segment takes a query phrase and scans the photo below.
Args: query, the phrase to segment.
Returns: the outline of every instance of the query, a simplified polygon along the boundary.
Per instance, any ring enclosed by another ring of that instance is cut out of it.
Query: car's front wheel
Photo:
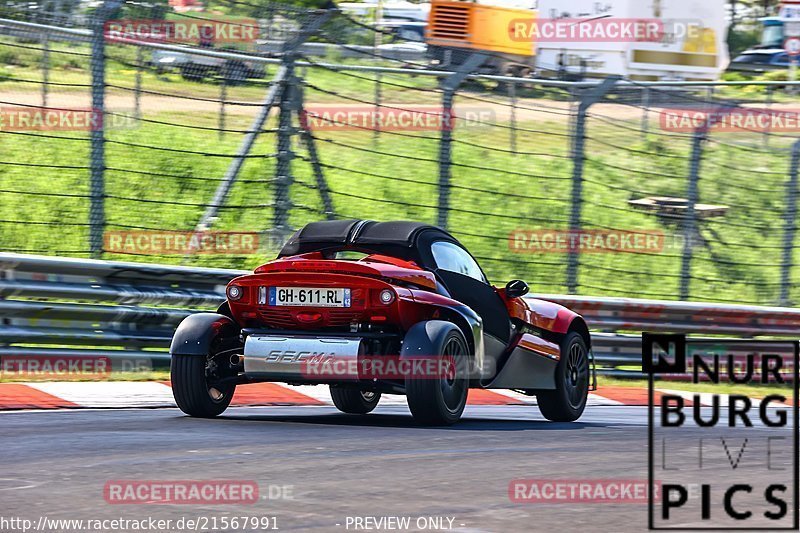
[[[333,402],[339,411],[350,414],[366,414],[372,411],[377,406],[381,396],[379,392],[363,391],[352,389],[345,389],[331,386],[330,391]]]
[[[582,414],[585,408],[588,396],[590,376],[589,359],[589,354],[586,342],[578,332],[570,332],[561,344],[561,358],[556,368],[556,390],[538,391],[537,400],[539,409],[543,416],[551,421],[568,422],[577,420]]]
[[[432,339],[436,352],[430,356],[443,359],[444,365],[434,365],[438,369],[434,375],[411,375],[406,378],[405,383],[408,405],[415,420],[426,425],[451,425],[459,420],[465,408],[468,394],[468,364],[469,350],[463,335],[455,326],[450,326],[446,333],[437,335],[438,339]],[[449,366],[449,371],[440,372]]]

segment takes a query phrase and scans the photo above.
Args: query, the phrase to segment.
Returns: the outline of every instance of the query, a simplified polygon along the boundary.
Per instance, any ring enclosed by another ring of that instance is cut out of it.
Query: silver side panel
[[[362,339],[354,338],[330,338],[314,336],[289,336],[251,335],[246,340],[244,350],[244,364],[245,374],[269,375],[281,378],[303,378],[309,375],[307,371],[310,365],[331,361],[346,363],[352,361],[352,365],[348,365],[343,367],[356,369]],[[354,376],[336,374],[339,380],[358,379],[357,369]]]

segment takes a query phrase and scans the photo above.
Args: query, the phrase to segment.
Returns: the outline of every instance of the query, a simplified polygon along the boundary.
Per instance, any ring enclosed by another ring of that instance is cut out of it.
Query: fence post
[[[134,115],[137,121],[141,118],[141,97],[142,81],[143,57],[143,48],[137,45],[136,62],[137,67],[135,77],[134,104]]]
[[[293,179],[291,173],[291,163],[295,156],[292,150],[292,137],[294,133],[292,121],[296,98],[295,58],[293,53],[289,53],[284,56],[283,63],[285,70],[285,77],[280,81],[282,88],[280,92],[279,111],[279,123],[277,135],[277,157],[274,200],[273,235],[275,242],[281,242],[289,232],[289,216],[291,208],[290,192]]]
[[[235,157],[229,166],[209,205],[195,227],[195,232],[209,231],[214,222],[220,208],[224,205],[249,153],[269,116],[271,110],[275,105],[281,94],[287,74],[285,64],[278,69],[259,112],[244,137]]]
[[[225,111],[227,96],[227,76],[222,76],[220,87],[220,105],[218,127],[218,138],[221,139],[224,137],[224,132],[226,125],[226,118]]]
[[[467,76],[482,65],[487,56],[480,53],[473,53],[451,74],[443,80],[442,117],[443,115],[439,154],[438,210],[437,225],[442,228],[446,229],[448,224],[451,171],[452,143],[452,130],[454,122],[453,107],[455,92]]]
[[[787,200],[787,205],[784,217],[784,240],[781,279],[780,305],[790,306],[791,273],[793,265],[793,258],[796,229],[798,173],[800,169],[800,139],[793,144],[791,154],[790,174],[786,192]]]
[[[516,82],[508,82],[508,95],[510,99],[511,108],[510,115],[510,148],[513,154],[517,155],[517,119],[516,115],[517,101]]]
[[[573,235],[581,230],[582,224],[582,194],[585,150],[586,120],[589,107],[598,102],[613,89],[620,78],[615,76],[608,78],[582,95],[575,119],[574,137],[572,151],[573,168],[571,201],[570,234]],[[567,286],[569,294],[577,294],[578,283],[579,253],[571,244],[568,257],[567,274]]]
[[[48,104],[49,79],[50,61],[50,37],[48,33],[44,33],[42,57],[41,67],[42,65],[42,90],[41,95],[42,103],[42,107],[46,108]]]
[[[688,300],[690,296],[691,268],[695,238],[698,234],[695,207],[698,202],[699,178],[703,153],[703,143],[707,137],[707,126],[702,126],[695,131],[693,138],[689,180],[687,194],[687,208],[683,223],[684,245],[680,283],[680,300]]]
[[[294,72],[295,64],[293,55],[298,47],[321,27],[337,10],[329,9],[306,27],[294,38],[284,43],[282,50],[282,63],[278,68],[259,112],[246,134],[214,195],[211,205],[209,205],[196,226],[196,231],[208,231],[214,223],[218,211],[225,203],[228,195],[236,181],[243,165],[264,125],[268,119],[271,110],[276,104],[281,106],[280,123],[285,125],[288,117],[288,123],[291,128],[291,115],[283,114],[284,106],[290,111],[296,104],[290,105],[290,96],[284,93],[295,76]],[[281,178],[287,176],[290,169],[290,161],[286,160],[287,153],[281,153],[281,146],[287,146],[291,150],[291,131],[278,131],[278,149],[275,180],[276,186],[276,199],[280,196],[278,189],[281,185]],[[274,219],[281,218],[286,219],[286,212],[280,210],[285,207],[285,200],[275,201]],[[281,135],[289,133],[288,137]]]
[[[650,99],[651,95],[649,86],[645,86],[642,90],[641,101],[641,105],[643,110],[641,127],[642,131],[642,139],[646,141],[649,130],[649,123]]]
[[[765,89],[767,90],[766,101],[766,106],[768,114],[771,115],[772,106],[774,94],[773,93],[773,86],[769,86]],[[765,127],[763,135],[763,143],[765,148],[769,148],[770,134],[767,127],[766,129]]]
[[[377,142],[380,135],[380,126],[381,122],[380,118],[382,95],[382,84],[380,72],[375,72],[375,88],[374,92],[375,108],[375,117],[371,122],[374,128],[373,141]]]
[[[380,127],[381,121],[377,118],[380,116],[382,95],[382,77],[380,72],[375,72],[375,88],[374,92],[375,108],[375,120],[372,121],[374,128],[373,141],[377,142],[380,135]],[[375,10],[374,19],[375,27],[374,32],[373,55],[380,60],[380,47],[382,43],[382,29],[380,25],[383,18],[383,0],[378,0]]]
[[[104,0],[92,17],[91,60],[91,81],[92,113],[93,117],[99,125],[92,128],[90,134],[91,145],[90,178],[89,244],[92,257],[97,258],[102,257],[103,249],[103,237],[105,226],[105,185],[104,181],[105,159],[105,140],[104,133],[105,111],[105,46],[104,29],[106,17],[111,9],[118,4],[118,0]]]
[[[309,122],[306,118],[305,103],[304,77],[302,81],[297,85],[298,107],[300,123],[300,136],[305,145],[309,155],[310,162],[322,203],[325,216],[327,220],[332,220],[336,218],[332,199],[328,185],[323,172],[316,144],[316,140],[310,130]]]

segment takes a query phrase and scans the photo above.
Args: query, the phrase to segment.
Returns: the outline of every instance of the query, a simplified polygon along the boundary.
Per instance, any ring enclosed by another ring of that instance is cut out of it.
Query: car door
[[[437,241],[431,244],[431,250],[436,266],[436,274],[440,279],[452,298],[466,305],[472,309],[483,319],[484,333],[490,335],[502,344],[503,350],[507,345],[510,338],[510,318],[505,304],[495,290],[487,281],[476,261],[461,247],[451,242],[445,241]]]

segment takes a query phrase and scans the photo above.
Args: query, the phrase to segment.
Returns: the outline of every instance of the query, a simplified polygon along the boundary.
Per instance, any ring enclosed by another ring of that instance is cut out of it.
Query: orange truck
[[[459,64],[472,52],[489,52],[489,58],[484,65],[482,71],[489,73],[524,77],[530,75],[535,67],[535,42],[517,39],[508,29],[514,24],[524,20],[533,22],[537,13],[531,9],[481,4],[467,1],[451,0],[432,0],[426,39],[432,60],[435,65],[449,69]]]

